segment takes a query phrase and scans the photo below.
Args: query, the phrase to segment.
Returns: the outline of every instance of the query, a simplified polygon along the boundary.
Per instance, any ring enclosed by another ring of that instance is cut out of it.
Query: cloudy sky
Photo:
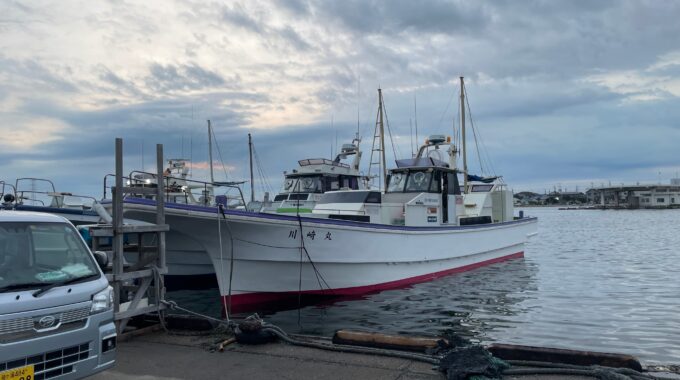
[[[195,178],[204,177],[207,159],[207,119],[212,120],[219,148],[215,153],[218,180],[247,178],[247,133],[252,132],[261,167],[274,191],[281,185],[282,171],[294,168],[299,158],[329,156],[336,145],[351,140],[359,126],[367,156],[370,149],[377,107],[377,87],[383,88],[389,122],[399,156],[410,156],[411,127],[417,120],[420,138],[433,133],[452,134],[457,113],[458,76],[465,76],[475,129],[496,174],[502,174],[515,190],[541,191],[559,185],[583,189],[593,183],[666,182],[680,170],[680,77],[680,1],[306,1],[302,0],[225,2],[183,1],[68,1],[30,2],[0,0],[0,179],[11,182],[18,177],[50,177],[61,190],[101,196],[102,178],[113,171],[114,137],[125,138],[126,170],[153,168],[155,143],[163,143],[167,156],[192,158]],[[481,171],[476,152],[471,151],[471,171]]]

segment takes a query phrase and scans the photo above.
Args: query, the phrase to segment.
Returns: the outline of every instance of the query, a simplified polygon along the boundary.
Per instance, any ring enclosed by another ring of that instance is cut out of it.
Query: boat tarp
[[[468,181],[473,181],[485,183],[491,183],[494,181],[498,178],[500,178],[498,176],[490,177],[485,177],[469,174],[467,176]]]

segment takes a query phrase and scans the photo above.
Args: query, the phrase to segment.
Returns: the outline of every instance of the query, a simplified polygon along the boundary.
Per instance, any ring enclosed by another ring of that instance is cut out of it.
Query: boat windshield
[[[437,183],[432,183],[433,174],[434,172],[430,169],[425,170],[417,170],[406,172],[393,172],[390,177],[387,189],[387,192],[431,192],[429,191],[437,192]],[[431,182],[432,184],[432,190],[431,187]]]
[[[0,224],[0,291],[40,288],[47,285],[68,281],[70,283],[83,279],[99,276],[99,272],[91,255],[78,233],[71,225],[63,223],[4,222]]]
[[[287,177],[284,182],[282,193],[323,193],[329,191],[344,189],[358,190],[359,184],[358,177],[345,175],[305,175],[295,177],[291,176]]]

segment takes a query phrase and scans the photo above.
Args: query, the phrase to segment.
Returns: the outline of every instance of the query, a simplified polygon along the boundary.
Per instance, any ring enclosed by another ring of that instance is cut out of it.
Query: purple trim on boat
[[[301,217],[302,222],[332,225],[360,227],[370,229],[381,229],[411,231],[429,231],[452,230],[478,229],[490,226],[510,225],[528,222],[537,220],[537,217],[527,217],[512,221],[498,223],[463,226],[447,226],[427,227],[401,226],[378,224],[374,224],[336,219]],[[276,220],[295,221],[299,220],[297,216],[234,210],[225,209],[225,214],[229,215],[251,217]],[[217,207],[209,207],[166,202],[165,204],[166,208],[201,212],[215,214],[219,211]],[[152,206],[156,205],[155,201],[150,199],[136,198],[129,197],[124,199],[124,203]],[[103,204],[110,203],[110,200],[100,202]]]
[[[94,216],[99,216],[95,211],[87,210],[83,210],[63,208],[44,206],[22,205],[16,205],[14,210],[23,211],[29,211],[50,213],[59,214],[73,215]]]

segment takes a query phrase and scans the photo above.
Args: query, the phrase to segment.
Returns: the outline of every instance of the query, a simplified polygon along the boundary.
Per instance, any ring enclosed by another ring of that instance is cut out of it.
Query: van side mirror
[[[93,254],[98,265],[103,269],[108,265],[108,256],[106,252],[100,251],[94,251]]]

